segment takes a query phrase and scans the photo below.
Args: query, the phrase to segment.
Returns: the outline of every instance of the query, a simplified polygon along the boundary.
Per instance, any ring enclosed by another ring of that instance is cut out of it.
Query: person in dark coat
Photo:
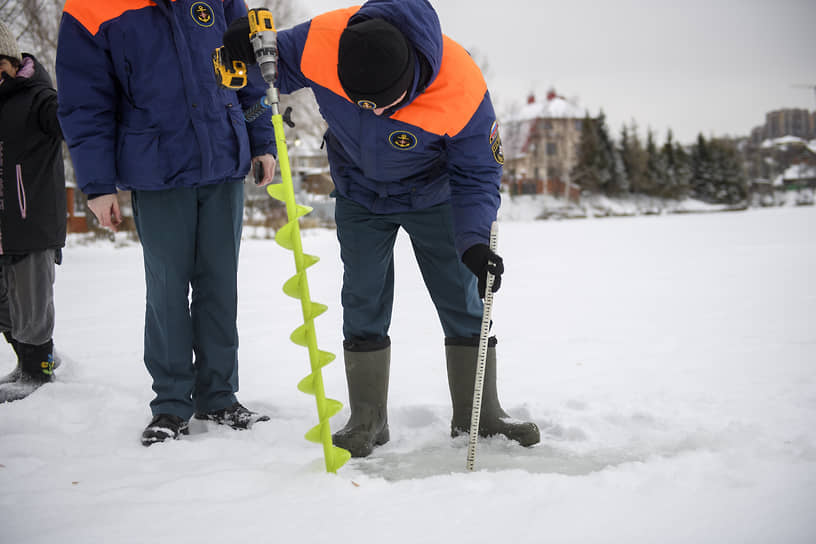
[[[21,53],[14,37],[6,25],[0,22],[0,155],[0,174],[2,181],[0,188],[0,329],[17,355],[17,366],[11,373],[0,379],[0,402],[19,400],[54,378],[53,332],[55,320],[54,299],[55,264],[60,263],[66,236],[66,207],[65,184],[61,143],[62,135],[57,117],[57,95],[48,74],[32,55]]]

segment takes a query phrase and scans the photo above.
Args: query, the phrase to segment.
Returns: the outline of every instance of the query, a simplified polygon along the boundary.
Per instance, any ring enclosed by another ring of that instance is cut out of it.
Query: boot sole
[[[351,447],[344,443],[344,438],[340,433],[341,431],[332,436],[332,441],[335,446],[345,449],[350,452],[353,458],[363,458],[368,456],[372,453],[374,448],[386,444],[390,439],[390,432],[388,426],[387,426],[375,436],[373,442],[369,444],[367,442],[358,447],[351,446]]]
[[[480,429],[479,436],[483,438],[489,438],[495,436],[503,436],[510,440],[518,442],[521,446],[526,447],[532,446],[540,442],[540,432],[536,423],[524,423],[524,427],[529,427],[528,429],[515,431],[510,430],[506,431],[494,431],[490,432]],[[451,430],[451,437],[455,438],[462,435],[469,436],[470,432],[469,428],[465,428],[457,427],[452,425]]]

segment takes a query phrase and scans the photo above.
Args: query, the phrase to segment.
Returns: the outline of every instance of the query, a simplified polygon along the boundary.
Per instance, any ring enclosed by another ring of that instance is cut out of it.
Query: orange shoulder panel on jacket
[[[155,1],[147,0],[67,0],[64,8],[64,12],[72,16],[94,36],[102,24],[117,17],[126,11],[133,10],[156,5]]]
[[[421,128],[426,131],[439,135],[455,136],[465,127],[483,100],[487,86],[480,69],[463,47],[445,35],[443,55],[439,73],[433,83],[407,106],[397,111],[392,118]]]
[[[307,78],[339,95],[348,99],[346,94],[341,85],[337,71],[337,59],[341,34],[346,27],[351,16],[359,10],[359,5],[349,8],[328,12],[312,19],[301,59],[301,70]]]

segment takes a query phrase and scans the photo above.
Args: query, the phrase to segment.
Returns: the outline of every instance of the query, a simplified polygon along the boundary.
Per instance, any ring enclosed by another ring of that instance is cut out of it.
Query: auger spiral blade
[[[322,368],[335,360],[335,354],[318,349],[314,323],[314,319],[326,311],[328,306],[311,300],[306,269],[318,262],[318,257],[304,253],[302,247],[302,241],[298,219],[311,212],[312,208],[296,204],[284,134],[282,116],[278,112],[272,116],[278,152],[278,162],[283,182],[279,184],[267,186],[267,191],[270,196],[285,203],[288,221],[276,234],[275,239],[279,245],[293,252],[296,270],[296,274],[284,283],[283,291],[286,295],[301,300],[303,323],[289,335],[292,342],[308,349],[311,372],[298,383],[298,390],[315,397],[318,414],[319,423],[305,434],[305,439],[323,445],[326,471],[334,473],[350,459],[351,455],[347,450],[333,446],[329,419],[340,411],[343,405],[340,401],[326,397],[323,383]]]

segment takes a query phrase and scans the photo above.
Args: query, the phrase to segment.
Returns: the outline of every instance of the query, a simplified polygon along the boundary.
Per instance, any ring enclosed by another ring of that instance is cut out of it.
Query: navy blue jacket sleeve
[[[464,129],[448,141],[448,167],[450,178],[456,249],[460,256],[471,246],[478,243],[488,244],[491,225],[496,218],[500,202],[500,186],[503,158],[500,153],[500,143],[495,113],[488,92]]]
[[[59,103],[58,117],[70,151],[79,187],[85,194],[108,194],[116,192],[116,168],[115,161],[116,123],[115,117],[117,94],[114,72],[109,54],[105,49],[100,36],[93,36],[70,14],[64,13],[60,24],[56,64]]]
[[[299,89],[310,86],[311,82],[303,74],[301,68],[301,60],[311,22],[306,22],[278,33],[279,62],[278,87],[283,94],[289,94]]]

